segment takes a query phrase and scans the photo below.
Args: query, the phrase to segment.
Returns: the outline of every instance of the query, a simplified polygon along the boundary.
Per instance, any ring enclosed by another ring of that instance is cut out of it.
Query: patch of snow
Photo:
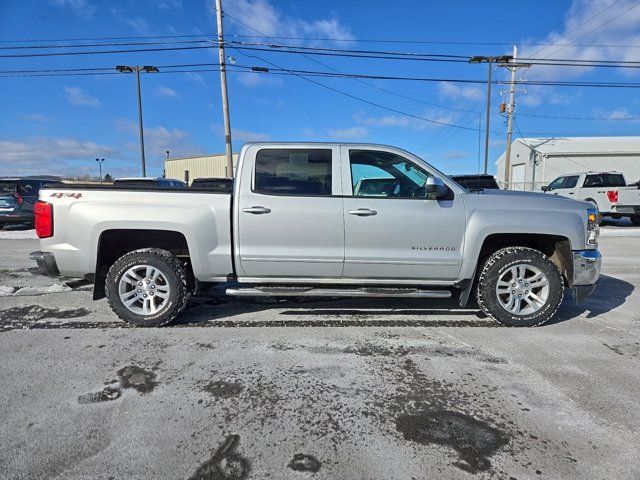
[[[14,287],[4,285],[0,285],[0,297],[12,295],[14,291]]]
[[[622,236],[633,237],[640,236],[640,228],[601,228],[600,236]]]
[[[4,231],[5,230],[0,231],[0,239],[17,240],[32,239],[36,239],[38,238],[35,232],[35,229],[28,230],[24,230]]]
[[[49,286],[28,286],[19,288],[13,295],[16,296],[24,296],[39,295],[53,293],[59,293],[73,290],[65,284],[54,284]]]

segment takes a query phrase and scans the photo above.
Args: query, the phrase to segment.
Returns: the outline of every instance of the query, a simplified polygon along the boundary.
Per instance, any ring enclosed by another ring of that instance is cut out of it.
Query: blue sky
[[[277,40],[286,44],[462,55],[498,55],[512,52],[510,43],[529,44],[521,47],[521,54],[528,57],[640,60],[640,49],[621,45],[640,45],[640,8],[632,8],[636,0],[511,1],[326,1],[223,0],[226,35],[256,35],[339,39],[343,41]],[[118,176],[139,174],[135,78],[131,74],[78,76],[0,77],[0,175],[39,174],[96,174],[95,157],[105,157],[104,171]],[[249,140],[362,141],[393,144],[416,153],[446,172],[459,173],[478,171],[479,132],[432,124],[355,100],[297,77],[247,73],[228,73],[234,150]],[[202,0],[8,0],[0,1],[0,54],[33,53],[37,50],[9,50],[5,47],[60,44],[48,40],[189,35],[212,36],[216,26],[211,2]],[[148,174],[160,174],[166,149],[173,157],[218,152],[224,149],[218,72],[143,74],[143,95]],[[555,87],[531,87],[517,93],[517,124],[525,136],[635,135],[640,113],[637,89],[594,89]],[[316,78],[317,82],[402,112],[471,128],[484,127],[485,86],[469,84]],[[238,51],[227,50],[239,65],[269,66],[262,59],[284,68],[404,76],[486,79],[486,65],[325,57],[314,57],[325,66],[299,55],[255,51],[263,59],[247,57]],[[119,64],[166,65],[217,62],[217,52],[213,49],[0,59],[0,70],[109,68]],[[547,67],[535,66],[524,73],[525,79],[609,81],[639,81],[635,70]],[[490,167],[504,149],[506,125],[497,108],[504,88],[494,87]],[[528,115],[595,117],[599,120],[573,120],[542,118]],[[441,42],[445,43],[365,43],[366,39]],[[271,39],[235,37],[239,40],[274,43]],[[494,78],[507,79],[507,72],[498,67]],[[82,50],[78,48],[39,51],[56,52]],[[110,48],[83,48],[90,52]],[[136,48],[129,46],[115,46],[110,49]],[[193,39],[171,37],[171,41]]]

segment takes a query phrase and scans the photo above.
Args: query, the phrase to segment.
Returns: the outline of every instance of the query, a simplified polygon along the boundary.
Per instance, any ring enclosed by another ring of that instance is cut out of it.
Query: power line
[[[120,53],[149,52],[172,51],[197,50],[200,49],[209,49],[215,47],[212,45],[208,45],[204,46],[174,47],[161,48],[143,49],[108,50],[100,51],[54,52],[39,53],[17,54],[1,54],[0,58],[19,58],[42,57],[62,56],[81,55],[119,54]]]

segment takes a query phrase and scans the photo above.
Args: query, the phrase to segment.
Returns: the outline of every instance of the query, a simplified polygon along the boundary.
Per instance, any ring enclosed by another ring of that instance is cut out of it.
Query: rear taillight
[[[617,203],[618,201],[618,191],[616,190],[611,190],[607,191],[607,197],[610,203]]]
[[[16,193],[15,192],[14,196],[18,205],[22,205],[24,201],[23,197],[20,194]]]
[[[53,206],[49,203],[41,201],[37,201],[34,205],[35,227],[36,233],[39,238],[47,238],[53,236]]]

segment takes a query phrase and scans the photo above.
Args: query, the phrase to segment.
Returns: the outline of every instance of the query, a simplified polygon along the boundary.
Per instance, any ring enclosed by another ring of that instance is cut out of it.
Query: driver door
[[[384,279],[395,279],[419,283],[425,280],[456,280],[461,265],[463,240],[465,227],[465,212],[462,197],[452,194],[450,199],[438,200],[426,198],[424,185],[430,174],[424,166],[391,151],[358,149],[351,146],[342,146],[341,150],[343,182],[345,235],[345,261],[343,278]]]

